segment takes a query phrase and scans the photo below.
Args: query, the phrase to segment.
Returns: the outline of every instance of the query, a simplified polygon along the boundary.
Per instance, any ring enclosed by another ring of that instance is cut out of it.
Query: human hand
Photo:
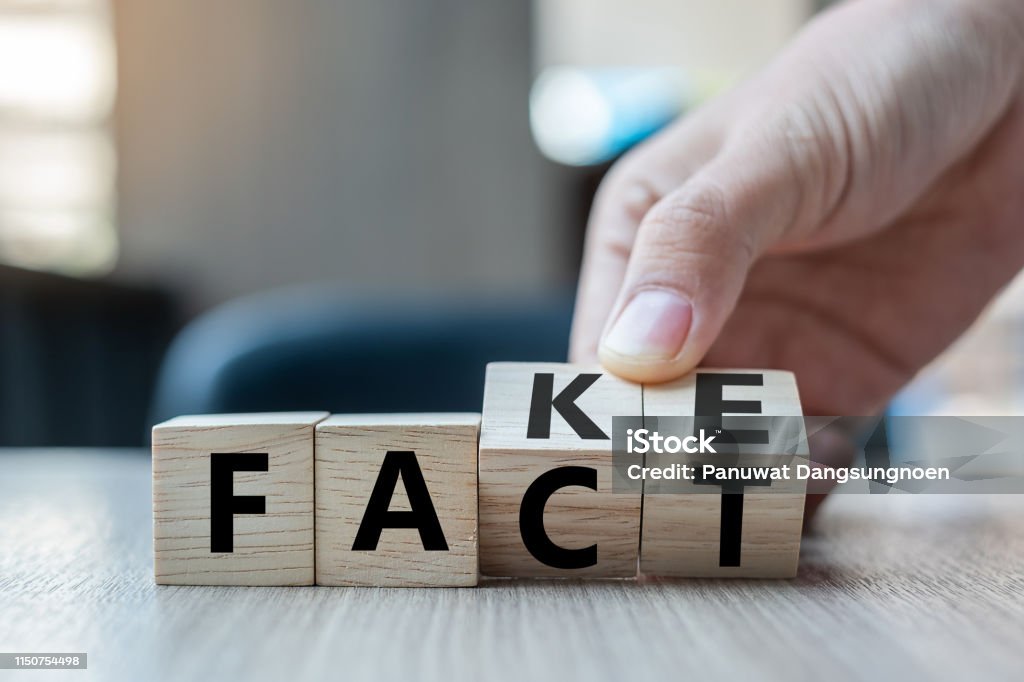
[[[806,414],[869,415],[967,328],[994,294],[1024,265],[1024,55],[1024,3],[1019,0],[860,0],[822,14],[763,72],[633,150],[614,167],[598,193],[591,218],[572,334],[571,355],[574,361],[600,360],[610,371],[635,381],[658,382],[678,377],[698,365],[787,369],[796,373]]]

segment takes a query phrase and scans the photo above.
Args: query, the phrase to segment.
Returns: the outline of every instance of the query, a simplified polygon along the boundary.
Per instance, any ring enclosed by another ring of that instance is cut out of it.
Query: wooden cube
[[[477,454],[480,414],[398,414],[333,416],[317,426],[315,467],[316,477],[316,584],[337,586],[475,586],[478,581]]]
[[[691,481],[645,482],[640,565],[641,574],[686,577],[786,578],[796,576],[807,481],[791,480],[759,481],[757,486],[708,479]],[[645,427],[652,429],[666,417],[701,415],[700,423],[710,428],[717,424],[728,435],[738,436],[736,428],[748,432],[737,449],[744,454],[731,458],[728,454],[694,455],[690,461],[696,465],[712,462],[715,467],[754,466],[764,468],[787,464],[806,463],[807,454],[801,407],[793,374],[771,370],[699,370],[677,381],[644,387]],[[646,454],[646,466],[659,468],[681,461],[680,455]],[[751,429],[749,415],[788,417],[764,422],[765,429]]]
[[[271,413],[252,414],[181,416],[153,427],[154,572],[157,584],[192,585],[312,585],[314,576],[314,486],[313,475],[314,427],[327,413]]]
[[[545,363],[494,363],[487,366],[479,459],[480,528],[481,572],[491,576],[628,577],[636,575],[640,525],[641,493],[613,493],[612,416],[641,415],[641,386],[624,381],[593,367]]]

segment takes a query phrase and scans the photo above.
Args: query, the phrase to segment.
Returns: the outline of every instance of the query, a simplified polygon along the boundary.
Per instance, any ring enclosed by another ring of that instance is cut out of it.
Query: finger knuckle
[[[790,102],[766,117],[754,133],[758,138],[754,143],[763,145],[780,161],[788,180],[789,196],[787,213],[782,231],[810,222],[810,216],[831,214],[847,195],[853,178],[853,158],[849,155],[854,146],[851,136],[851,125],[843,113],[839,95],[830,88],[822,88],[814,98]]]
[[[662,201],[650,210],[640,227],[641,239],[653,246],[653,256],[676,260],[682,257],[709,258],[747,263],[752,262],[756,256],[756,244],[745,226],[734,224],[729,218],[725,192],[715,184],[706,183],[687,188],[678,195]]]
[[[613,205],[624,211],[634,223],[639,223],[647,213],[661,198],[662,194],[650,177],[642,160],[636,156],[626,156],[614,166],[602,182],[598,192],[597,200],[606,205]]]
[[[795,180],[803,187],[814,178],[820,177],[828,170],[831,146],[828,142],[831,137],[824,115],[814,103],[797,102],[784,107],[769,125],[774,131],[770,130],[768,135],[783,142],[780,152]]]
[[[717,186],[707,183],[699,185],[692,185],[684,189],[678,195],[659,203],[650,211],[646,222],[652,225],[673,227],[686,226],[691,229],[713,229],[725,223],[725,203],[724,192]]]

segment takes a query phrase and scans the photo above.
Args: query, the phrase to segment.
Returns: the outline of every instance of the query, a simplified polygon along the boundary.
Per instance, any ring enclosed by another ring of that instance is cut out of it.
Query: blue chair
[[[415,411],[477,411],[481,410],[485,364],[492,361],[565,361],[572,302],[570,295],[555,295],[539,300],[465,300],[423,299],[394,302],[354,302],[337,288],[306,287],[281,290],[232,302],[206,313],[187,326],[172,343],[161,370],[150,416],[155,423],[179,414],[258,411],[317,410],[350,413]]]

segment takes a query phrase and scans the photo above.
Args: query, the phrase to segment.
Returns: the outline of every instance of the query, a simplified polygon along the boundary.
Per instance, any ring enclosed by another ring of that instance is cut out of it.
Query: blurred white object
[[[534,2],[535,34],[534,60],[538,75],[530,97],[531,130],[538,146],[547,158],[569,165],[590,165],[609,160],[729,83],[766,62],[810,16],[816,4],[811,0],[637,0],[538,0]]]
[[[86,275],[103,274],[111,269],[117,256],[117,240],[113,222],[114,160],[109,122],[115,94],[115,57],[108,0],[0,0],[0,262],[23,267]]]
[[[575,166],[596,164],[608,160],[662,127],[686,109],[697,104],[726,79],[693,79],[678,69],[647,69],[637,68],[583,69],[567,67],[555,67],[543,71],[534,83],[530,98],[530,119],[533,136],[543,154],[554,161]]]

